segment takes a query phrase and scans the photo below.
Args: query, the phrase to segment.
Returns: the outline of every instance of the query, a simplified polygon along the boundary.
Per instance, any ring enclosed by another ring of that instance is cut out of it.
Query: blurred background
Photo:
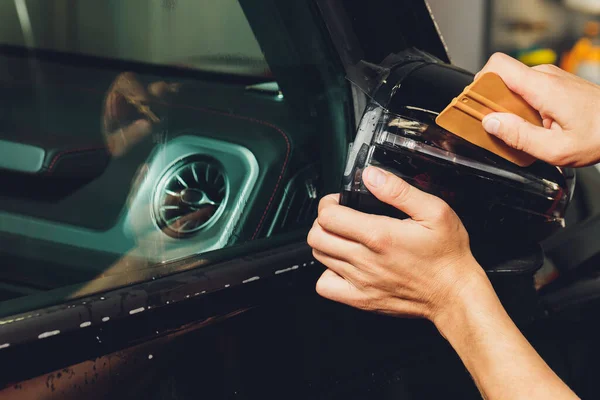
[[[475,71],[479,70],[491,54],[498,51],[509,54],[532,66],[540,64],[554,64],[594,82],[600,83],[600,0],[428,0],[434,16],[443,35],[454,63],[468,70]]]

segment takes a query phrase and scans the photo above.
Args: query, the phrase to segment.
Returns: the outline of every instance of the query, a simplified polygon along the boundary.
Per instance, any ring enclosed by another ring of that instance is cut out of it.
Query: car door
[[[432,332],[430,325],[410,324],[363,314],[324,301],[314,295],[314,283],[320,272],[304,239],[316,213],[319,197],[337,190],[347,146],[364,106],[364,96],[351,85],[353,66],[361,60],[377,63],[388,54],[414,45],[447,60],[444,48],[424,2],[377,1],[366,7],[361,2],[324,0],[314,2],[141,0],[118,2],[18,0],[2,3],[3,30],[0,47],[0,127],[0,258],[0,367],[4,398],[221,398],[271,396],[301,397],[329,393],[343,375],[347,384],[355,372],[414,348],[414,341],[391,352],[387,347],[399,330],[414,332],[416,338]],[[370,342],[348,353],[349,344]]]

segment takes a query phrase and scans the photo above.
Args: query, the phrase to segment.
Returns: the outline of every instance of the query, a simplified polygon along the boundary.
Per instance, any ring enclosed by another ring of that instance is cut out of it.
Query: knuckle
[[[561,76],[554,73],[555,71],[551,68],[549,68],[544,78],[546,82],[546,91],[550,88],[556,88],[560,87],[562,83],[564,78]]]
[[[553,147],[552,147],[548,149],[547,150],[546,157],[547,161],[553,164],[557,164],[563,156],[562,157],[561,150]]]
[[[392,238],[390,234],[386,231],[382,229],[374,229],[371,233],[367,239],[365,245],[370,249],[377,253],[383,253],[387,251],[392,245]]]
[[[340,194],[338,193],[332,193],[327,195],[323,198],[327,201],[331,203],[338,204],[339,204]]]
[[[468,232],[460,220],[457,218],[456,222],[453,227],[452,230],[453,235],[456,239],[455,244],[461,253],[463,252],[467,253],[470,252],[470,237]]]
[[[369,289],[372,285],[368,278],[367,278],[361,274],[357,275],[359,276],[354,276],[352,279],[352,284],[363,292]]]
[[[322,278],[317,281],[315,288],[316,292],[321,296],[328,299],[332,299],[333,296],[332,296],[330,288],[325,279]]]
[[[524,132],[523,134],[523,129],[526,125],[523,123],[519,123],[516,128],[514,135],[507,135],[508,139],[508,144],[509,144],[514,148],[517,150],[522,150],[524,149],[523,140]]]
[[[557,68],[553,65],[549,64],[543,64],[533,67],[533,69],[539,72],[546,73],[551,73],[555,72]]]
[[[314,249],[317,248],[319,242],[317,236],[319,235],[317,230],[318,229],[314,228],[309,231],[307,238],[307,241],[308,245]],[[314,250],[313,251],[313,256],[314,254]]]
[[[387,190],[389,197],[397,202],[402,203],[409,196],[411,188],[409,184],[402,180],[398,179],[391,179]]]
[[[572,146],[569,142],[565,142],[562,146],[549,146],[547,150],[547,154],[546,158],[549,163],[559,166],[563,166],[569,164],[571,155],[573,151]]]
[[[506,54],[499,52],[495,52],[489,59],[490,64],[495,64],[500,62],[504,62],[508,57]]]
[[[470,245],[471,241],[470,240],[470,236],[468,232],[461,222],[461,226],[460,233],[461,241],[464,245],[464,249],[467,253],[471,251],[470,249]]]
[[[448,204],[441,200],[437,200],[433,207],[432,212],[432,220],[439,222],[448,222],[453,219],[455,215],[452,209]]]
[[[490,56],[484,70],[494,71],[498,73],[504,70],[508,66],[512,65],[515,60],[505,54],[500,52],[496,52]]]
[[[318,209],[319,213],[323,210],[332,206],[338,205],[339,203],[339,194],[331,194],[324,196],[319,202]]]
[[[579,147],[577,141],[572,138],[573,137],[568,137],[564,142],[562,148],[560,160],[563,163],[560,165],[566,165],[572,163],[575,155],[580,152]]]
[[[318,219],[318,223],[323,227],[329,226],[333,221],[335,218],[335,209],[329,206],[324,208],[319,212]]]
[[[362,292],[363,296],[359,301],[359,308],[370,311],[377,311],[381,310],[382,306],[385,302],[388,297],[383,291],[373,287],[366,288]]]
[[[555,72],[561,73],[561,74],[565,72],[565,71],[556,65],[552,64],[544,64],[547,65],[550,71]]]
[[[523,120],[517,124],[514,136],[512,138],[512,147],[518,150],[526,150],[528,146],[528,133],[527,129],[529,128],[528,123]]]
[[[313,230],[310,230],[307,236],[307,244],[312,248],[314,248],[313,243],[314,245]],[[314,255],[314,250],[313,252],[313,257]]]
[[[367,293],[367,297],[371,300],[372,304],[380,304],[384,302],[389,296],[390,295],[384,291],[386,290],[381,290],[379,286],[380,285],[373,285],[373,286]]]
[[[318,213],[319,215],[324,211],[322,210],[326,209],[328,204],[327,197],[323,197],[319,202],[318,207]]]

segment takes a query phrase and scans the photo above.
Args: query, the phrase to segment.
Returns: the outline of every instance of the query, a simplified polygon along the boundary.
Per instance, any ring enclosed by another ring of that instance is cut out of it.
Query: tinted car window
[[[73,2],[37,0],[4,2],[0,7],[4,17],[0,43],[95,56],[153,63],[236,74],[261,76],[270,73],[260,47],[242,10],[236,0],[226,0],[215,2],[204,0],[137,0],[122,2],[80,0]]]
[[[0,7],[3,28],[0,32],[0,258],[0,300],[12,300],[76,284],[91,287],[96,278],[125,274],[127,283],[150,278],[137,272],[191,259],[196,266],[207,262],[207,255],[262,239],[302,240],[315,215],[318,199],[326,189],[322,177],[340,166],[326,165],[335,145],[344,150],[346,143],[323,140],[323,127],[333,119],[330,111],[318,105],[321,100],[341,104],[346,95],[346,83],[341,75],[332,83],[317,80],[308,85],[302,83],[311,70],[328,67],[325,63],[297,65],[267,41],[281,39],[285,32],[274,35],[249,22],[252,5],[243,8],[237,1],[147,0],[118,2],[4,1]],[[225,259],[240,253],[220,252]]]

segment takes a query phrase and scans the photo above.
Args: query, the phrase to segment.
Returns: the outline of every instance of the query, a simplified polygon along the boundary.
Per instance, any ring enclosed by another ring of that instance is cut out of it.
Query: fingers
[[[319,295],[330,300],[363,310],[382,314],[412,318],[415,317],[420,318],[427,317],[432,313],[425,312],[426,308],[419,304],[399,298],[387,296],[382,296],[381,292],[365,290],[342,277],[328,268],[321,276],[317,282],[316,286],[316,290]]]
[[[138,102],[148,103],[150,99],[149,95],[144,86],[140,82],[135,74],[130,72],[124,72],[118,76],[113,85],[114,90],[115,90],[130,100],[134,100]]]
[[[498,74],[509,88],[512,91],[521,96],[533,107],[540,112],[544,112],[548,109],[553,108],[550,104],[556,97],[560,90],[556,85],[552,84],[552,77],[556,77],[558,73],[552,68],[547,66],[534,69],[530,68],[524,64],[504,54],[496,53],[490,59],[478,75],[490,72]]]
[[[363,177],[365,184],[370,192],[380,200],[404,212],[414,220],[422,222],[432,222],[437,221],[441,213],[445,212],[446,208],[449,209],[446,203],[434,196],[421,191],[393,174],[374,167],[369,167],[363,173]]]
[[[179,92],[180,88],[181,88],[181,84],[175,83],[169,83],[162,81],[157,81],[159,82],[154,82],[148,85],[148,92],[157,99],[164,100],[169,97],[169,95]]]
[[[337,259],[317,250],[313,250],[313,255],[318,261],[337,274],[347,280],[351,281],[357,277],[357,275],[361,273],[358,269],[351,264],[345,261]]]
[[[386,223],[388,218],[380,216],[366,214],[337,204],[328,199],[324,198],[319,208],[319,214],[317,220],[318,225],[326,231],[336,235],[361,244],[377,252],[383,249],[392,240]],[[396,235],[401,235],[400,231],[396,230]]]
[[[150,122],[142,119],[137,121],[122,129],[118,129],[107,136],[107,145],[111,154],[118,157],[126,153],[128,149],[136,144],[152,132],[152,126]]]
[[[537,158],[557,166],[565,165],[570,161],[565,159],[565,154],[572,154],[568,149],[570,147],[569,136],[563,133],[562,129],[556,122],[549,120],[543,122],[549,129],[536,126],[513,114],[499,113],[488,114],[483,121],[483,125],[486,131],[502,140],[511,147],[525,152]]]
[[[549,129],[551,128],[553,123],[554,123],[554,120],[550,118],[544,118],[543,121],[543,125],[545,129]]]
[[[341,260],[348,261],[350,257],[354,257],[364,250],[361,244],[329,232],[322,228],[319,223],[316,221],[308,235],[307,242],[313,249]]]
[[[352,284],[333,271],[328,269],[321,276],[316,285],[316,290],[318,294],[330,300],[354,306],[358,305],[364,302],[366,296],[362,293]]]
[[[554,65],[550,64],[544,64],[542,65],[538,65],[531,68],[532,69],[539,72],[557,76],[570,76],[570,74],[562,69]]]
[[[477,77],[490,72],[498,74],[509,88],[516,93],[523,96],[526,89],[526,85],[527,79],[531,77],[531,69],[524,64],[513,58],[501,53],[496,53],[491,57],[481,71],[475,76]]]
[[[339,194],[332,194],[323,198],[319,204],[319,211],[317,220],[315,225],[325,231],[335,235],[363,245],[376,252],[380,252],[393,241],[386,222],[390,219],[381,216],[366,214],[344,206],[339,206]],[[402,233],[397,226],[396,231],[396,235],[401,237]]]
[[[339,205],[339,201],[340,195],[336,193],[337,194],[330,194],[324,197],[323,197],[319,203],[318,209],[319,215],[322,211],[322,210],[326,208],[331,206],[335,206]]]

